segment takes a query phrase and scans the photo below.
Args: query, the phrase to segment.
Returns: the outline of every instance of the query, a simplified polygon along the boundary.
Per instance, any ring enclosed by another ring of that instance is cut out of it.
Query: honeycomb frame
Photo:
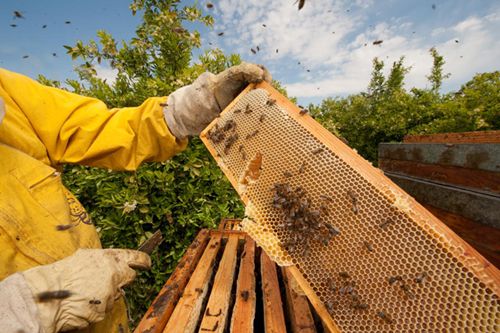
[[[202,140],[249,210],[243,227],[269,255],[281,265],[291,265],[290,270],[331,332],[349,332],[370,331],[383,332],[406,331],[445,332],[465,331],[478,332],[498,332],[500,323],[500,272],[475,250],[362,157],[287,99],[267,83],[250,84],[200,135]],[[313,244],[309,254],[303,258],[300,251],[288,251],[281,246],[294,235],[278,225],[283,218],[272,206],[272,184],[283,182],[305,187],[314,205],[319,205],[320,195],[330,195],[333,199],[329,214],[321,218],[341,229],[341,233],[326,245]],[[244,187],[239,182],[253,156],[262,153],[262,164],[259,178]],[[231,133],[238,133],[229,148],[222,141],[217,143],[212,140],[213,131],[223,127],[231,119],[237,124]],[[353,290],[346,292],[346,285],[351,284],[356,288],[355,293],[368,308],[352,307]],[[306,170],[298,173],[305,160]],[[292,177],[284,176],[285,172],[292,173]],[[320,148],[320,154],[312,153]]]

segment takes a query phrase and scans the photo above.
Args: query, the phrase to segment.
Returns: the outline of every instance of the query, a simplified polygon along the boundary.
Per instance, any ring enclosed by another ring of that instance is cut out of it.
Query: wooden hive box
[[[297,333],[312,333],[324,331],[319,318],[312,309],[305,295],[301,293],[287,268],[280,268],[243,232],[234,230],[240,220],[225,220],[220,225],[219,230],[201,230],[152,304],[136,329],[134,333],[222,332],[248,333],[252,332]]]

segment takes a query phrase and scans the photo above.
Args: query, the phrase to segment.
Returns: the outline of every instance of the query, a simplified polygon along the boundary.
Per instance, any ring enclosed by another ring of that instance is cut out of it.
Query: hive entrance
[[[498,272],[494,267],[484,268],[478,255],[427,212],[365,161],[313,121],[308,115],[300,115],[298,109],[266,84],[262,84],[263,89],[248,88],[202,134],[203,140],[247,205],[252,219],[244,222],[246,230],[278,264],[296,266],[318,299],[324,304],[341,332],[375,331],[379,332],[402,331],[452,331],[462,327],[468,327],[477,332],[497,332],[499,323]],[[258,180],[243,187],[237,184],[248,165],[249,157],[262,154],[262,164]],[[301,198],[307,199],[307,214],[298,212],[289,219],[290,210],[281,199],[290,200],[290,192],[298,188],[302,191]],[[296,222],[297,213],[303,219],[313,213],[311,220]]]

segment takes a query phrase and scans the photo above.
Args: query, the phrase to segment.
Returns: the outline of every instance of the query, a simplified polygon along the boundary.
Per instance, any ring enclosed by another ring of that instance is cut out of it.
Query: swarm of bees
[[[272,204],[274,208],[281,210],[284,220],[278,226],[292,232],[290,239],[282,244],[286,250],[293,253],[301,246],[302,249],[301,256],[307,256],[310,248],[310,243],[314,241],[320,242],[326,247],[332,238],[340,234],[340,231],[335,227],[320,220],[325,211],[321,209],[314,209],[310,200],[306,195],[305,190],[300,186],[293,188],[287,183],[276,183],[273,188],[274,193]]]

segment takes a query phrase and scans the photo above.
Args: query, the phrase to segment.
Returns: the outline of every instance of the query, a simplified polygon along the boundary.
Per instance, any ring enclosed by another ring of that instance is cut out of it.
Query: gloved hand
[[[247,63],[243,63],[232,67],[216,75],[206,72],[201,75],[190,85],[181,88],[177,90],[169,96],[166,108],[164,110],[165,118],[168,126],[173,135],[179,139],[182,139],[192,135],[198,135],[249,83],[257,83],[263,81],[271,82],[271,75],[263,66]]]
[[[116,300],[122,293],[121,288],[133,281],[136,275],[134,268],[149,269],[151,265],[150,257],[142,252],[131,250],[109,249],[80,249],[73,255],[49,265],[39,266],[9,277],[12,282],[8,284],[9,290],[8,294],[14,293],[13,299],[14,307],[19,303],[21,308],[29,308],[30,300],[25,300],[26,291],[15,292],[11,289],[21,288],[25,281],[31,292],[30,296],[34,299],[38,315],[38,323],[31,323],[32,326],[40,325],[46,333],[58,332],[87,327],[92,323],[102,320],[106,312],[110,310]],[[71,292],[68,297],[61,299],[44,299],[40,297],[42,292],[64,290]],[[14,314],[14,317],[20,317],[27,316],[27,313]],[[6,293],[0,289],[0,291],[0,295]],[[19,276],[25,277],[23,282]]]

